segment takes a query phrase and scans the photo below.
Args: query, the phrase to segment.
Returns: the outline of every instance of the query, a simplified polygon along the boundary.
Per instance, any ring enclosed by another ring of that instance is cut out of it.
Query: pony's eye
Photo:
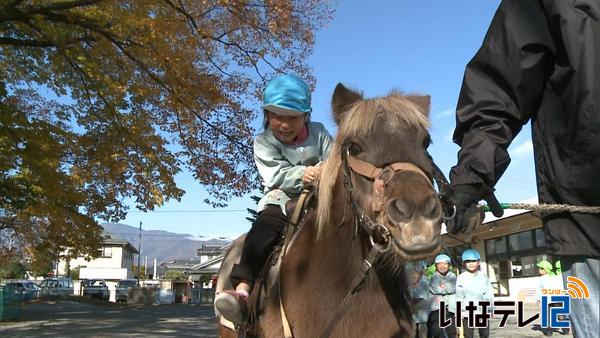
[[[362,149],[357,144],[353,143],[351,143],[348,149],[349,149],[350,156],[351,155],[356,155],[362,152]]]
[[[426,150],[428,148],[431,143],[431,139],[430,136],[427,136],[423,141],[423,146]]]

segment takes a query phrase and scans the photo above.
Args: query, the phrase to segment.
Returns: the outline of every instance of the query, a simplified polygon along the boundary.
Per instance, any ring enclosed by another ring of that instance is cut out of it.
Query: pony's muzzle
[[[394,225],[399,226],[409,223],[415,218],[422,218],[428,220],[441,220],[442,214],[442,208],[439,199],[434,195],[430,195],[421,203],[415,203],[414,201],[408,202],[402,198],[397,198],[389,200],[387,206],[387,213],[389,221]]]
[[[417,204],[413,199],[410,202],[402,198],[396,198],[388,201],[386,208],[387,220],[390,225],[390,230],[393,240],[398,248],[407,256],[420,256],[424,254],[432,254],[439,247],[442,213],[442,208],[439,199],[434,194],[430,194]]]

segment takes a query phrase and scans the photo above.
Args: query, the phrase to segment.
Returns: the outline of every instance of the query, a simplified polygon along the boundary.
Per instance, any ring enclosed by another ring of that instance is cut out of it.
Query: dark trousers
[[[463,318],[462,320],[462,324],[464,332],[464,337],[466,338],[470,338],[474,337],[475,333],[475,328],[472,328],[468,327],[468,318]],[[489,336],[489,323],[488,326],[484,328],[478,328],[479,337],[484,338],[490,337]]]
[[[234,287],[243,281],[251,285],[253,284],[256,277],[257,277],[273,247],[281,239],[284,230],[288,222],[288,218],[282,212],[280,207],[276,205],[269,205],[266,209],[260,212],[247,235],[242,250],[240,263],[233,266],[230,278]]]
[[[427,326],[428,336],[429,338],[438,337],[444,337],[444,331],[447,337],[452,338],[457,336],[456,326],[454,316],[454,314],[445,309],[446,313],[446,318],[452,318],[451,322],[449,326],[445,328],[440,328],[439,324],[439,320],[440,310],[431,311],[428,318]]]
[[[427,329],[427,323],[416,323],[415,326],[415,338],[426,338],[428,330]]]

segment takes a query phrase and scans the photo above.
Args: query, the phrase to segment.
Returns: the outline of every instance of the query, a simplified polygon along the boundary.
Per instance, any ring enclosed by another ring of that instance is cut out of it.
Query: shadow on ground
[[[217,329],[212,305],[197,305],[177,304],[150,306],[137,306],[108,303],[99,303],[77,302],[69,300],[50,300],[23,304],[19,320],[0,323],[0,336],[36,337],[63,336],[93,337],[146,336],[208,337],[217,337]]]

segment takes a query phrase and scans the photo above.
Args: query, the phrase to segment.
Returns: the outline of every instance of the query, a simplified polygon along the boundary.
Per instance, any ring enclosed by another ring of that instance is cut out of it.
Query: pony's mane
[[[321,233],[324,227],[332,221],[332,207],[335,199],[345,198],[345,196],[333,196],[336,183],[342,171],[341,150],[341,142],[352,136],[361,138],[370,134],[373,130],[379,114],[386,114],[388,118],[387,124],[392,128],[399,128],[407,125],[422,129],[429,129],[429,123],[426,112],[421,111],[414,103],[410,101],[398,91],[393,91],[385,96],[361,100],[355,103],[345,112],[338,129],[338,133],[328,158],[324,163],[318,189],[317,222],[317,234]]]

